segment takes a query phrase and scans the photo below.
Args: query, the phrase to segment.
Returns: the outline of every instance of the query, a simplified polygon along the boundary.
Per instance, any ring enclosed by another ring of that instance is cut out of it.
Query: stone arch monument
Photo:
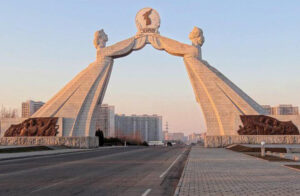
[[[33,118],[46,117],[56,117],[63,118],[63,123],[62,136],[95,136],[95,118],[97,114],[96,108],[101,104],[109,81],[113,66],[114,59],[124,57],[136,50],[142,49],[146,44],[150,44],[156,49],[163,50],[172,55],[177,56],[182,58],[189,76],[190,81],[193,87],[196,100],[200,105],[204,115],[207,129],[207,135],[221,136],[226,135],[237,135],[237,131],[241,122],[240,115],[256,115],[264,113],[264,109],[221,73],[202,59],[201,51],[201,47],[204,42],[203,31],[199,28],[195,27],[189,35],[192,45],[185,44],[163,36],[158,31],[160,24],[160,17],[156,10],[149,8],[144,8],[139,11],[136,16],[136,24],[138,31],[136,35],[130,38],[110,46],[105,46],[108,39],[107,35],[101,30],[95,33],[94,43],[97,53],[96,61],[92,63],[82,71],[32,116]]]

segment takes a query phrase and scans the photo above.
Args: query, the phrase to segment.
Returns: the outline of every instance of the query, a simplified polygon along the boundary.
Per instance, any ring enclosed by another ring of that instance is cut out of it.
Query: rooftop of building
[[[29,102],[38,103],[45,104],[45,102],[41,101],[28,100],[22,103],[31,103]]]

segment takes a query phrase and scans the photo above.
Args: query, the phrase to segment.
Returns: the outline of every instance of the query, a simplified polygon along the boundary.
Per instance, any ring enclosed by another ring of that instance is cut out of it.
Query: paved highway
[[[66,195],[125,195],[132,196],[136,195],[140,196],[153,195],[173,195],[175,188],[180,177],[183,166],[189,150],[185,147],[128,147],[126,148],[98,149],[93,151],[81,152],[59,155],[53,155],[42,157],[36,157],[4,161],[0,161],[0,195],[10,196],[11,195],[49,195],[53,196]]]

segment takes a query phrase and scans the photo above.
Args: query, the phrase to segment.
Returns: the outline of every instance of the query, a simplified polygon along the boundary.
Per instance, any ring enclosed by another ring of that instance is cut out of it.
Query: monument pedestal
[[[21,146],[35,146],[33,145],[42,146],[64,146],[72,148],[83,148],[81,149],[97,148],[99,145],[99,141],[97,137],[86,136],[78,137],[59,137],[55,136],[43,137],[35,136],[37,137],[1,137],[0,140],[0,146],[8,146],[12,145],[16,146],[20,145]]]
[[[225,147],[229,145],[236,144],[259,144],[259,146],[263,140],[266,144],[300,144],[300,135],[232,135],[230,136],[206,136],[205,139],[205,147],[212,148],[216,148]]]

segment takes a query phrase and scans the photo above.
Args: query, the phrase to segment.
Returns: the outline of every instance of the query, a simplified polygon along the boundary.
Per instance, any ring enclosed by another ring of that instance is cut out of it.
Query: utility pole
[[[168,122],[166,120],[166,126],[165,124],[166,128],[165,129],[168,134]]]

